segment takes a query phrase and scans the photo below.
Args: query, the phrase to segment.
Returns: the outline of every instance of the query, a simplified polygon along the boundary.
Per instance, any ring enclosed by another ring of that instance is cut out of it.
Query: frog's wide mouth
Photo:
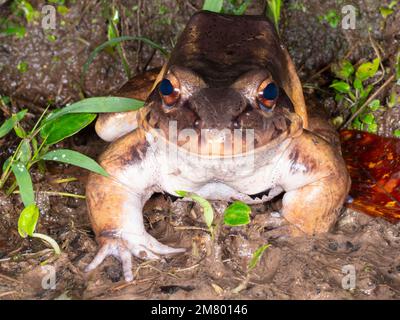
[[[163,147],[167,147],[178,152],[183,152],[204,158],[222,158],[243,157],[255,153],[259,153],[265,150],[277,148],[284,141],[298,135],[302,132],[302,123],[300,118],[295,113],[288,116],[273,117],[267,126],[254,129],[250,127],[234,129],[230,128],[223,129],[209,128],[204,128],[200,130],[191,128],[178,129],[179,127],[177,121],[169,121],[168,126],[163,126],[160,128],[151,127],[148,122],[141,122],[141,125],[146,132],[150,133],[155,140],[162,143]]]

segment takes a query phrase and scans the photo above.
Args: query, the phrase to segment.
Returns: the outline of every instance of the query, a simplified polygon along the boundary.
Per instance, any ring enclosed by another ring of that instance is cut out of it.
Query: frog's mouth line
[[[166,148],[168,152],[174,152],[185,153],[189,156],[199,157],[203,159],[219,159],[242,158],[256,155],[262,153],[267,150],[271,151],[279,147],[282,142],[286,140],[299,135],[302,131],[301,120],[300,122],[295,119],[289,119],[286,130],[278,125],[262,141],[262,135],[258,134],[254,129],[225,129],[221,130],[213,129],[204,129],[199,132],[191,128],[178,131],[176,121],[170,121],[167,134],[163,129],[150,127],[148,123],[142,123],[144,130],[150,135],[153,143],[160,143],[162,148]]]

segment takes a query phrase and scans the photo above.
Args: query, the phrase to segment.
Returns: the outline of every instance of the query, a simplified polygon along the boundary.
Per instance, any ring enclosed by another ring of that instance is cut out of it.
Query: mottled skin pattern
[[[91,174],[87,186],[87,201],[93,227],[101,249],[87,269],[92,271],[110,254],[121,260],[126,280],[132,280],[131,255],[149,259],[157,258],[160,254],[182,253],[185,249],[174,249],[162,244],[147,233],[143,224],[142,207],[154,192],[165,192],[176,195],[175,190],[191,191],[211,200],[239,200],[251,203],[266,202],[284,191],[282,217],[288,222],[282,232],[294,236],[327,232],[334,223],[349,189],[350,183],[335,132],[317,108],[306,108],[301,86],[288,52],[280,43],[273,25],[261,16],[230,16],[201,12],[193,16],[183,33],[156,83],[164,77],[177,84],[180,91],[179,99],[169,106],[164,103],[157,85],[151,92],[144,107],[137,115],[137,122],[128,129],[118,127],[123,121],[124,113],[100,118],[96,128],[99,135],[107,141],[114,141],[100,158],[100,164],[111,174],[109,178]],[[253,146],[243,137],[234,140],[228,149],[221,149],[221,141],[201,137],[193,143],[199,147],[195,153],[185,141],[187,129],[200,134],[202,130],[225,130],[229,133],[237,129],[254,129]],[[274,107],[267,110],[258,104],[257,95],[260,85],[265,79],[275,82],[280,90]],[[168,129],[171,122],[175,122],[178,136],[176,142]],[[200,143],[204,140],[216,148],[211,150]],[[128,123],[136,114],[132,112],[125,114]],[[173,151],[173,157],[166,153],[166,146]],[[135,97],[134,89],[129,96]],[[148,82],[142,86],[149,88]]]

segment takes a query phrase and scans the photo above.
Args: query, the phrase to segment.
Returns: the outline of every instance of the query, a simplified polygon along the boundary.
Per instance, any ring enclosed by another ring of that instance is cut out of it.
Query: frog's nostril
[[[200,119],[196,119],[194,123],[194,127],[196,128],[200,128],[202,124],[202,121]]]

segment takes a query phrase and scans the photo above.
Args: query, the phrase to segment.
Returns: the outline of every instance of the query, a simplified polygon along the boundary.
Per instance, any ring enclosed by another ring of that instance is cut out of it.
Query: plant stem
[[[77,194],[68,193],[64,192],[48,191],[39,191],[39,193],[48,194],[48,195],[57,196],[69,197],[79,199],[86,199],[86,196]],[[20,192],[18,189],[17,191],[13,191],[14,194],[20,194]],[[36,193],[38,193],[37,191]]]
[[[358,110],[338,129],[342,129],[348,126],[374,99],[382,92],[384,88],[390,84],[395,78],[395,75],[391,75],[380,88],[372,94]]]
[[[48,236],[40,233],[34,233],[33,232],[32,237],[41,239],[48,243],[54,250],[55,252],[55,254],[59,255],[61,254],[61,250],[59,246],[55,240]]]

